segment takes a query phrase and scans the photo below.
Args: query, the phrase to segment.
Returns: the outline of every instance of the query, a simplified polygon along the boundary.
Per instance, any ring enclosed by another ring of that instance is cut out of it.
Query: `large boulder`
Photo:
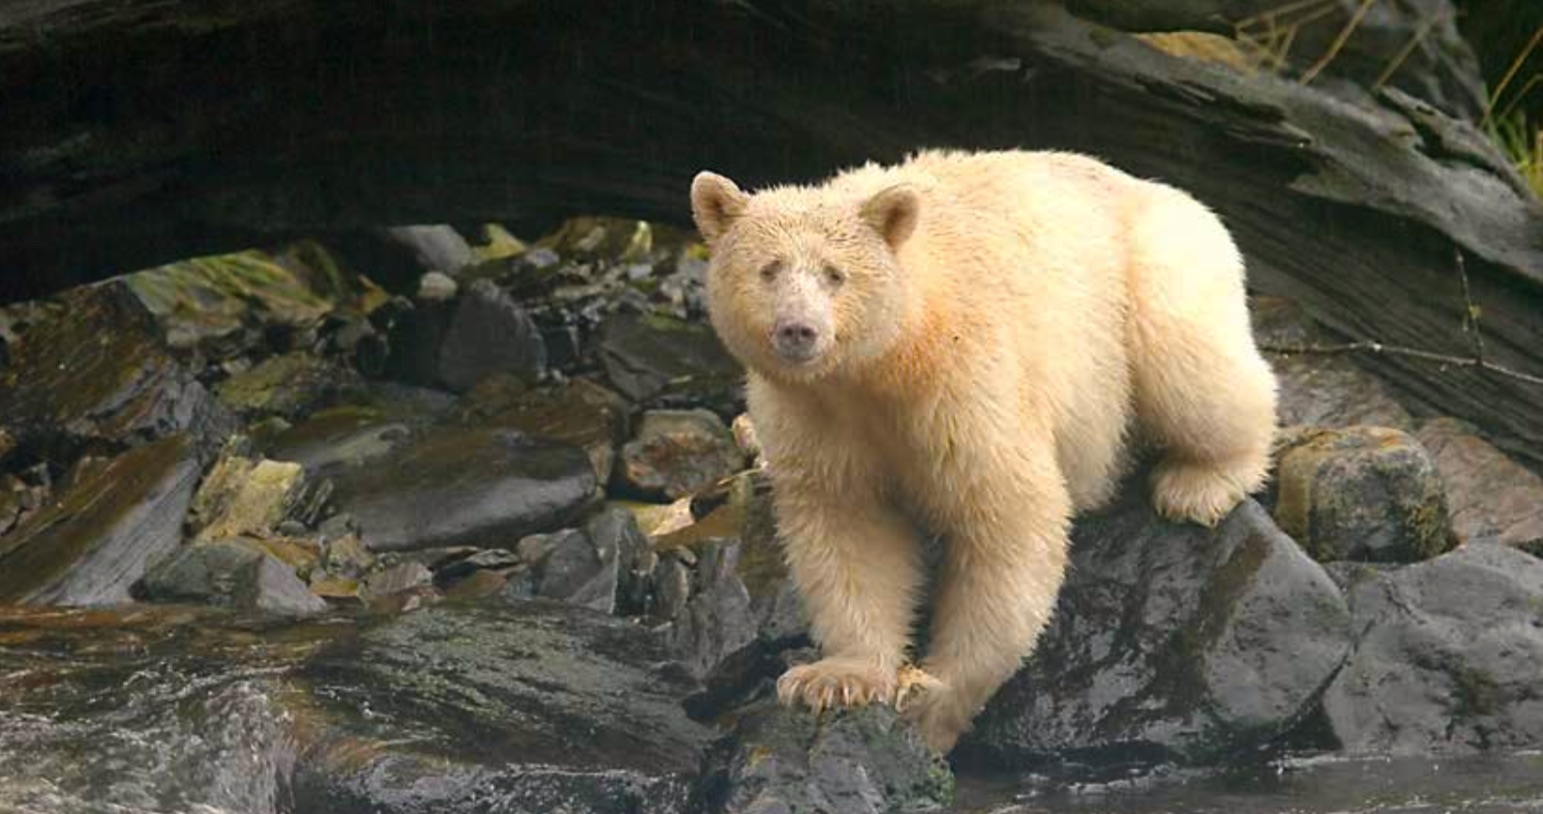
[[[188,545],[156,564],[143,579],[143,591],[147,598],[160,601],[197,602],[282,614],[307,614],[325,611],[327,606],[324,600],[311,592],[290,567],[251,542],[233,539]]]
[[[463,290],[449,323],[443,342],[439,347],[438,376],[444,385],[457,392],[467,391],[487,377],[501,373],[513,374],[528,382],[537,380],[546,370],[547,354],[541,333],[530,317],[517,302],[490,280],[476,280]]]
[[[611,384],[631,401],[660,406],[707,406],[722,414],[734,414],[739,410],[730,403],[739,399],[731,393],[727,400],[723,394],[733,390],[742,374],[739,364],[727,353],[708,325],[659,316],[617,315],[606,320],[599,335],[599,355]]]
[[[1322,700],[1328,728],[1341,747],[1352,752],[1454,752],[1543,746],[1543,699],[1538,689],[1543,667],[1543,561],[1515,549],[1493,544],[1471,544],[1431,561],[1388,572],[1367,569],[1351,575],[1348,595],[1356,639],[1353,653]]]
[[[1260,505],[1246,501],[1214,530],[1159,521],[1144,501],[1130,498],[1107,512],[1080,520],[1074,533],[1073,559],[1056,613],[1028,664],[993,698],[960,748],[1007,765],[1057,754],[1102,753],[1153,760],[1208,761],[1269,740],[1286,731],[1312,707],[1347,656],[1351,634],[1345,601],[1327,573],[1274,525]]]
[[[317,470],[334,481],[334,505],[354,516],[365,542],[373,550],[399,550],[463,544],[487,547],[511,547],[526,534],[559,529],[592,502],[597,484],[590,458],[578,447],[542,440],[509,430],[447,427],[430,430],[367,458],[341,461]]]
[[[106,605],[129,601],[131,586],[143,576],[147,565],[174,550],[181,540],[183,520],[189,509],[200,472],[192,440],[180,434],[129,450],[109,460],[86,458],[79,462],[54,500],[30,515],[0,540],[0,602],[25,602],[70,605]]]

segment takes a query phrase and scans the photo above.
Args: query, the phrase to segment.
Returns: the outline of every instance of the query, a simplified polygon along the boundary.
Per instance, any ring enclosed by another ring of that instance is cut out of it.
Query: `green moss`
[[[190,259],[127,275],[124,280],[151,312],[175,330],[219,332],[239,323],[250,311],[257,310],[268,320],[297,326],[312,323],[333,309],[333,303],[313,290],[301,276],[260,251],[243,252]],[[340,291],[345,287],[341,272],[325,251],[315,246],[296,249],[298,255],[322,263],[319,275],[328,287]]]

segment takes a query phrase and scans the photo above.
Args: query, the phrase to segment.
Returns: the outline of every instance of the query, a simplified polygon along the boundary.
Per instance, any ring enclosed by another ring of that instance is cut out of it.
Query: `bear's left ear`
[[[730,228],[733,221],[744,213],[747,197],[731,179],[704,170],[695,176],[691,189],[691,203],[694,220],[704,239],[710,244]]]
[[[911,235],[918,221],[920,201],[917,192],[910,186],[902,184],[884,189],[868,200],[861,209],[862,218],[884,238],[892,250],[897,250]]]

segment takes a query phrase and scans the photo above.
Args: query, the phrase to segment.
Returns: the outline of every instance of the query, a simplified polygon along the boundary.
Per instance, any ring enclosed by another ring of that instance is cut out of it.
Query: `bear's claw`
[[[899,709],[916,693],[929,691],[942,686],[940,681],[915,666],[905,665],[895,671],[889,671],[872,662],[838,659],[823,659],[812,664],[795,666],[784,673],[777,682],[777,694],[780,702],[786,705],[804,704],[815,712],[840,707],[851,708],[876,703],[890,704]]]

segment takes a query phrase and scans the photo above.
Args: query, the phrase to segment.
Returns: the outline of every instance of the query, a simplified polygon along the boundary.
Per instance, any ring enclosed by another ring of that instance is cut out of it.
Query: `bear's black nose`
[[[773,331],[774,346],[779,356],[795,361],[805,361],[812,357],[819,334],[816,328],[806,322],[782,319],[776,322]]]

